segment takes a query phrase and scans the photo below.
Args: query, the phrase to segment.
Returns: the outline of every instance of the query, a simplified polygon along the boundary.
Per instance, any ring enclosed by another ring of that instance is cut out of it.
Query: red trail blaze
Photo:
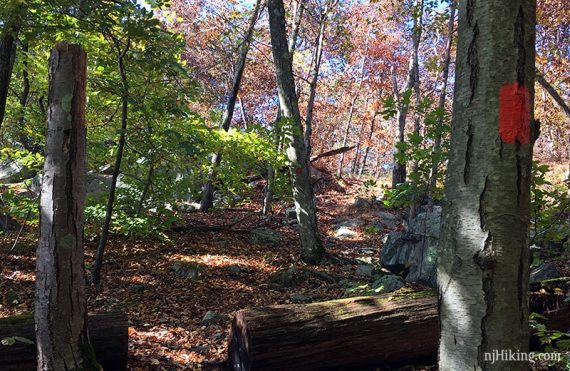
[[[528,88],[516,82],[514,83],[505,85],[501,87],[499,97],[499,132],[501,140],[505,143],[514,143],[518,141],[521,144],[528,144],[530,141],[530,97]]]

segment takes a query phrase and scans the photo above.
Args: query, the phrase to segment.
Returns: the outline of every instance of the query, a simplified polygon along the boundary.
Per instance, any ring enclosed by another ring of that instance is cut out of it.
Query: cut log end
[[[88,324],[91,341],[96,354],[97,362],[106,370],[120,371],[127,369],[128,351],[128,319],[126,314],[118,312],[109,312],[89,315]],[[7,371],[20,371],[36,369],[36,345],[17,341],[13,346],[0,345],[0,370]],[[34,320],[32,316],[0,318],[0,338],[18,336],[35,342]]]

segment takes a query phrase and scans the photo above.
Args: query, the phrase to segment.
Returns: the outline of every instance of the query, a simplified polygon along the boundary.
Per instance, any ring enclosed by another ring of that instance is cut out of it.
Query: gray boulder
[[[405,232],[393,232],[388,235],[381,251],[380,260],[382,266],[395,274],[401,275],[406,282],[419,282],[435,287],[436,285],[436,274],[437,268],[436,263],[438,243],[440,233],[441,219],[441,207],[435,206],[431,212],[427,211],[418,214],[417,217],[408,222],[408,230]]]
[[[398,276],[394,275],[385,275],[375,281],[374,282],[372,288],[378,293],[387,293],[395,291],[403,287],[404,283],[402,279]]]
[[[357,266],[355,274],[357,276],[363,277],[367,277],[368,278],[373,276],[374,272],[374,266],[369,264],[361,264]]]
[[[553,279],[561,277],[560,273],[555,266],[555,265],[550,262],[540,264],[540,265],[532,270],[530,274],[530,283],[542,282],[546,280]]]
[[[396,227],[398,223],[398,217],[395,215],[387,212],[381,211],[378,214],[379,219],[373,224],[380,228],[386,227],[391,229]]]
[[[27,179],[34,177],[35,173],[16,161],[8,160],[0,163],[0,184],[16,183],[21,182]]]
[[[222,324],[228,320],[229,318],[227,315],[212,311],[208,311],[204,316],[201,322],[202,325],[205,326],[219,325]]]
[[[249,237],[251,243],[259,245],[273,245],[278,244],[281,240],[281,234],[278,232],[268,228],[256,228],[251,231]]]
[[[195,264],[181,261],[179,261],[172,264],[171,267],[175,274],[183,278],[190,280],[196,280],[199,276],[201,269],[201,267]]]
[[[364,211],[372,208],[378,205],[379,204],[375,197],[368,198],[360,197],[356,197],[354,200],[353,204],[354,208],[360,211]]]

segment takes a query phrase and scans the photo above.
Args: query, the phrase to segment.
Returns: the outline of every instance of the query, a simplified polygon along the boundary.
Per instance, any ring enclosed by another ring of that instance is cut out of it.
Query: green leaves
[[[14,336],[10,337],[6,337],[1,339],[0,343],[5,346],[12,346],[16,344],[18,342],[29,345],[33,345],[36,344],[32,341],[26,338],[18,336]]]

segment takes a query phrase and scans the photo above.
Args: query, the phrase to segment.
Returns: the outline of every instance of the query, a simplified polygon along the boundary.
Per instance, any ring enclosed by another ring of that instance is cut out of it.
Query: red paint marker
[[[528,144],[530,141],[530,95],[527,87],[517,82],[505,85],[501,87],[499,97],[499,132],[501,139],[504,143],[514,143],[518,141],[521,144]]]
[[[302,169],[303,168],[299,167],[295,169],[295,173],[298,175],[301,175],[302,173]]]

